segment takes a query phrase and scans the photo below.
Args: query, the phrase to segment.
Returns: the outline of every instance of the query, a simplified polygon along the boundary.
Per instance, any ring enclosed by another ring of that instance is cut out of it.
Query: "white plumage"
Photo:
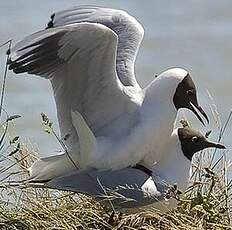
[[[87,194],[92,195],[102,202],[106,202],[108,205],[108,199],[110,199],[115,208],[131,208],[140,207],[151,203],[154,207],[165,211],[175,206],[177,202],[173,199],[167,199],[169,191],[173,186],[175,184],[178,190],[183,192],[187,187],[188,181],[190,174],[191,159],[195,153],[206,148],[215,147],[213,148],[226,149],[223,145],[218,144],[208,141],[201,133],[189,128],[179,128],[173,130],[172,135],[168,137],[166,144],[167,146],[152,171],[147,172],[145,169],[138,168],[125,168],[118,170],[110,170],[104,171],[95,169],[91,169],[65,174],[59,177],[57,177],[42,185],[41,186],[70,191],[86,193]],[[172,192],[174,193],[178,191],[177,190]]]
[[[166,146],[166,138],[171,135],[178,108],[183,107],[192,109],[191,103],[198,107],[195,87],[190,76],[186,70],[179,68],[170,69],[162,73],[145,88],[141,88],[135,79],[134,68],[135,59],[144,33],[142,26],[134,18],[123,11],[96,7],[77,7],[52,15],[47,29],[38,32],[27,37],[15,45],[11,51],[9,68],[18,73],[26,72],[44,77],[50,80],[53,88],[56,103],[58,120],[62,137],[69,136],[65,142],[72,160],[83,170],[89,167],[105,170],[110,169],[120,169],[128,166],[132,166],[139,162],[150,168],[158,161]],[[35,163],[31,168],[32,178],[40,180],[47,180],[77,169],[66,154],[43,159]],[[75,121],[75,116],[72,117],[72,111],[80,113],[86,123],[81,127],[77,127],[79,123]],[[77,129],[81,130],[86,143],[82,145],[85,150],[80,149],[80,137]],[[174,101],[178,86],[184,95],[181,104],[176,104],[182,99],[181,95]],[[95,139],[89,137],[96,137],[97,145],[97,150],[89,151],[93,148]],[[182,82],[188,77],[187,85]]]

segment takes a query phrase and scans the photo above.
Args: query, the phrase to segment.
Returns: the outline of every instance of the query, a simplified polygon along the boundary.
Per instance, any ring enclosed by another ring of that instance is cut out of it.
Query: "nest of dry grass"
[[[7,120],[3,124],[2,136],[0,139],[0,148],[1,152],[0,157],[1,165],[0,174],[2,178],[0,181],[1,194],[0,201],[0,229],[107,229],[208,229],[232,229],[231,222],[231,192],[232,182],[228,180],[227,176],[229,167],[225,152],[216,157],[216,153],[209,153],[208,150],[196,157],[192,167],[193,172],[190,185],[185,194],[180,197],[178,207],[165,213],[163,213],[150,207],[133,214],[117,212],[113,213],[92,198],[85,195],[38,188],[26,188],[18,185],[14,186],[11,182],[17,178],[25,178],[27,175],[27,168],[31,165],[35,158],[33,151],[32,146],[19,138],[15,132],[7,138],[10,139],[9,145],[6,145],[7,134],[10,126],[14,119],[19,118],[16,116],[8,116]]]
[[[0,133],[0,229],[25,230],[48,229],[52,230],[65,229],[152,229],[156,230],[161,229],[179,229],[183,230],[190,229],[198,230],[203,229],[207,230],[214,229],[232,229],[231,222],[231,195],[232,181],[227,178],[229,166],[225,152],[217,157],[216,151],[211,155],[207,151],[197,156],[193,165],[191,183],[185,194],[181,196],[177,208],[170,210],[166,213],[162,213],[154,208],[150,207],[134,214],[122,213],[119,212],[113,213],[96,201],[90,197],[83,195],[38,188],[26,188],[10,183],[15,180],[27,176],[27,169],[35,159],[34,151],[31,145],[21,140],[14,130],[9,132],[9,127],[14,126],[12,122],[19,117],[18,115],[10,116],[6,112],[6,119],[1,125],[2,129]],[[0,105],[0,116],[2,119],[4,93],[7,74],[7,63],[6,65],[3,80]],[[220,141],[231,118],[232,114],[230,114],[223,128],[219,128],[219,136],[218,141]],[[216,122],[218,118],[218,114],[216,110],[212,109]],[[9,50],[11,45],[11,39],[0,46],[1,47],[9,44]],[[57,137],[52,129],[52,134]]]

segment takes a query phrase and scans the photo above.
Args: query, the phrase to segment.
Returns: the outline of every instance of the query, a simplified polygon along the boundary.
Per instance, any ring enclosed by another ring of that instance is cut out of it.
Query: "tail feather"
[[[29,168],[30,176],[29,181],[32,182],[46,182],[52,179],[74,171],[77,170],[75,166],[68,157],[67,154],[60,154],[62,155],[58,155],[45,158],[38,160]]]
[[[30,172],[30,176],[29,181],[34,183],[37,182],[46,182],[54,178],[65,175],[65,174],[73,172],[77,169],[73,162],[77,162],[81,164],[81,168],[85,167],[93,158],[92,153],[93,155],[96,145],[96,139],[94,135],[88,126],[81,114],[76,111],[75,112],[71,112],[73,124],[78,134],[79,140],[79,150],[74,152],[70,152],[72,160],[70,158],[67,154],[64,154],[43,158],[35,162],[29,170]]]

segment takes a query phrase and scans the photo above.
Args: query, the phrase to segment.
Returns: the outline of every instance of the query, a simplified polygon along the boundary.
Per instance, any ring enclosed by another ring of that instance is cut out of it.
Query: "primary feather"
[[[32,177],[42,180],[51,178],[76,169],[70,160],[70,157],[82,170],[86,167],[93,167],[101,169],[117,169],[133,165],[141,161],[150,168],[158,160],[166,145],[165,139],[171,134],[178,109],[173,105],[173,98],[177,87],[188,74],[184,69],[177,68],[169,69],[161,74],[148,85],[145,89],[141,89],[136,80],[134,72],[134,63],[144,32],[142,26],[131,16],[124,11],[105,8],[83,6],[70,9],[53,14],[46,30],[42,30],[27,37],[15,45],[11,51],[9,64],[9,68],[16,73],[28,72],[49,79],[53,88],[56,104],[58,120],[62,137],[69,137],[63,139],[69,151],[69,158],[66,154],[40,160],[32,168]],[[77,128],[71,114],[72,110],[80,113],[86,123],[85,127],[102,143],[94,153],[94,157],[87,156],[84,151],[80,151],[80,146]],[[101,161],[92,161],[94,160],[101,157]]]

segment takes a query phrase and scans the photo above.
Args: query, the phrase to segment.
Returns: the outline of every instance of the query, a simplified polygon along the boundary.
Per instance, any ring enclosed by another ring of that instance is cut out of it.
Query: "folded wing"
[[[43,185],[46,187],[63,190],[83,193],[94,196],[100,200],[98,201],[104,202],[109,205],[109,199],[115,208],[132,208],[139,207],[160,201],[164,200],[164,194],[159,192],[167,189],[167,187],[159,183],[156,184],[155,180],[139,170],[131,168],[124,168],[124,169],[113,171],[98,171],[94,170],[85,172],[78,172],[68,175],[61,177],[56,178]]]

